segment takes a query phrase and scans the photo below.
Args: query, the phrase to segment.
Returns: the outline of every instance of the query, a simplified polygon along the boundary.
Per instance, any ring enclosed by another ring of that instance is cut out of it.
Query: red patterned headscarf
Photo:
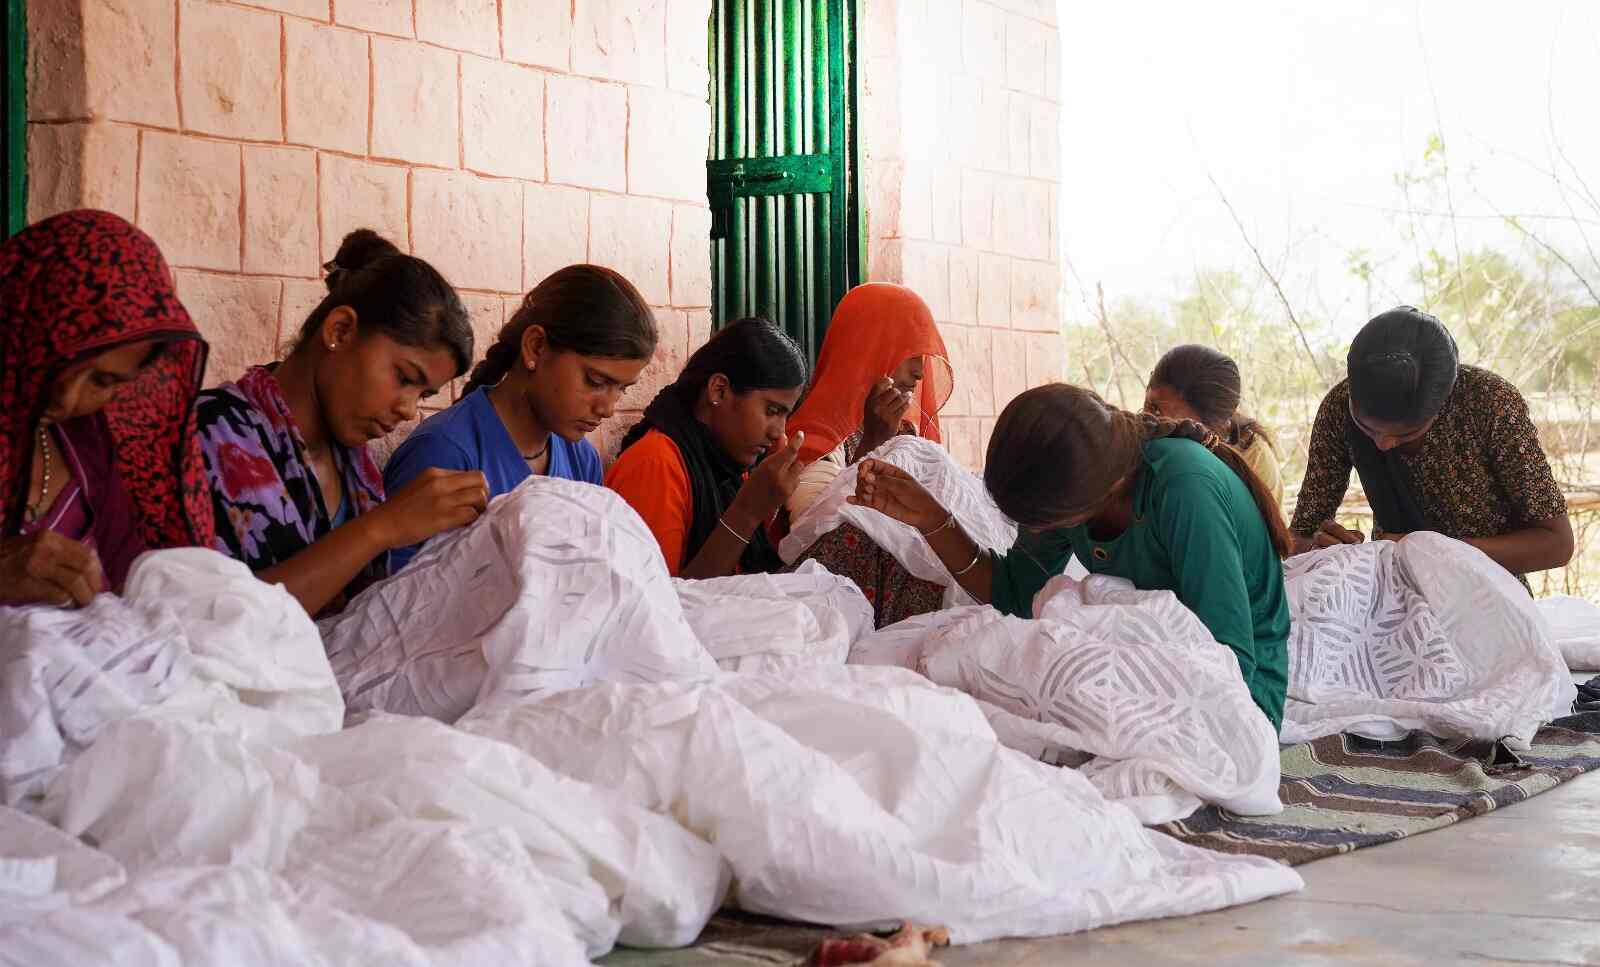
[[[146,547],[211,546],[214,539],[213,511],[195,428],[193,406],[202,378],[208,348],[175,293],[169,268],[154,241],[122,218],[106,212],[81,209],[38,222],[0,245],[0,485],[1,533],[14,534],[20,529],[37,426],[56,378],[66,367],[133,342],[156,339],[170,343],[132,382],[120,388],[101,415],[114,448],[114,462],[137,515],[138,531]]]

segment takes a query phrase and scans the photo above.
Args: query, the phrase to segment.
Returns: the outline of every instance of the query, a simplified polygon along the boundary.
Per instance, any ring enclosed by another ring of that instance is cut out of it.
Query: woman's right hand
[[[480,471],[454,471],[434,467],[424,470],[371,513],[381,527],[381,542],[389,549],[399,548],[422,542],[439,533],[471,523],[486,509],[489,493],[485,477]]]
[[[739,527],[749,523],[751,528],[769,520],[783,507],[792,493],[805,466],[797,459],[805,437],[804,432],[798,432],[792,437],[780,439],[780,444],[750,472],[741,487],[730,509],[739,520]]]
[[[1349,544],[1357,544],[1365,542],[1365,537],[1360,531],[1345,528],[1334,520],[1328,520],[1323,523],[1319,529],[1312,537],[1313,544],[1317,549]]]
[[[924,487],[906,472],[886,462],[868,458],[859,464],[856,493],[846,499],[851,504],[869,508],[915,528],[924,534],[946,522],[948,513]]]
[[[23,537],[0,539],[0,604],[14,605],[44,603],[80,607],[88,604],[104,586],[103,572],[97,553],[87,545],[46,529]]]

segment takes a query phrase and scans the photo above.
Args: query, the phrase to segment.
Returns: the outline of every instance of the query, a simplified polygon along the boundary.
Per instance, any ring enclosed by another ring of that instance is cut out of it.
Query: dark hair
[[[1354,338],[1347,359],[1350,400],[1362,415],[1386,423],[1411,428],[1419,427],[1438,414],[1453,389],[1458,369],[1458,349],[1452,336],[1436,317],[1410,306],[1401,306],[1374,317]]]
[[[809,377],[806,359],[798,344],[773,322],[763,317],[746,317],[728,323],[706,343],[692,354],[675,382],[669,388],[692,406],[713,376],[720,373],[727,378],[734,392],[741,394],[764,389],[789,389],[806,386]]]
[[[658,338],[654,315],[635,287],[619,273],[601,266],[581,264],[565,267],[551,274],[525,295],[519,307],[474,369],[463,393],[498,383],[511,369],[519,355],[523,335],[531,325],[541,326],[552,348],[594,357],[648,361],[653,356]]]
[[[1240,371],[1235,361],[1216,349],[1198,344],[1186,344],[1171,349],[1158,361],[1149,379],[1149,386],[1163,386],[1172,390],[1197,412],[1202,423],[1225,437],[1225,442],[1242,450],[1251,447],[1258,436],[1270,445],[1272,441],[1260,423],[1238,412],[1242,391]]]
[[[1002,512],[1023,527],[1042,529],[1057,527],[1100,508],[1118,481],[1137,471],[1144,444],[1154,439],[1177,437],[1203,444],[1246,484],[1280,557],[1287,556],[1291,544],[1281,510],[1239,452],[1201,424],[1133,414],[1111,406],[1090,390],[1059,383],[1029,389],[1008,404],[997,420],[986,455],[984,484]]]
[[[297,340],[295,351],[313,342],[316,332],[334,309],[344,305],[353,309],[362,332],[376,331],[404,345],[428,349],[447,348],[456,361],[456,376],[466,371],[473,354],[473,335],[467,313],[457,293],[436,269],[424,260],[401,253],[393,244],[369,229],[359,229],[346,235],[333,259],[324,265],[329,293],[305,320]]]
[[[675,381],[660,391],[661,395],[671,394],[682,407],[691,412],[713,375],[723,374],[735,393],[741,394],[764,389],[791,389],[805,387],[809,378],[807,362],[798,344],[772,321],[762,317],[745,317],[728,323],[692,354]],[[624,438],[621,448],[626,449],[650,428],[648,419],[635,425]]]

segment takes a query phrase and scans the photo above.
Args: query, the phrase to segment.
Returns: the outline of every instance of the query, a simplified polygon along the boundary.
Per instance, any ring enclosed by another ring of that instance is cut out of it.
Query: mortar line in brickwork
[[[504,0],[496,0],[497,30],[497,46],[499,53],[499,59],[505,62],[504,29],[503,23],[504,19],[503,11],[504,5]]]
[[[625,88],[625,111],[623,136],[624,140],[624,185],[631,192],[632,187],[631,180],[630,152],[631,146],[631,126],[632,90]]]
[[[140,206],[139,201],[141,192],[142,174],[142,161],[144,137],[144,131],[136,129],[135,175],[134,180],[134,193],[133,222],[136,226],[140,224]]]
[[[287,109],[288,93],[287,60],[287,33],[286,18],[280,16],[280,88],[281,138],[286,144],[288,140]]]
[[[519,245],[518,249],[519,259],[519,270],[518,279],[520,284],[525,288],[531,288],[528,278],[527,247],[527,185],[525,182],[519,192],[519,214],[518,229]]]
[[[407,254],[414,254],[413,221],[413,191],[414,171],[410,168],[406,168],[406,196],[405,211],[407,242]]]
[[[316,151],[314,161],[314,174],[316,205],[316,223],[317,235],[316,262],[319,266],[324,260],[325,245],[323,215],[321,175],[321,161],[322,155],[321,151]]]
[[[242,144],[238,149],[240,182],[238,214],[240,235],[239,240],[239,264],[241,271],[245,263],[245,250],[248,232],[246,207],[248,202],[248,188]]]
[[[368,117],[366,151],[366,156],[371,157],[373,146],[373,132],[375,108],[375,57],[373,47],[374,43],[373,38],[370,34],[367,38],[368,58]]]
[[[457,54],[455,58],[457,73],[457,113],[458,161],[457,168],[466,169],[464,154],[465,132],[464,75],[463,55]]]
[[[182,55],[181,32],[182,0],[172,0],[174,12],[174,88],[179,131],[183,129],[183,99],[181,79],[182,75]]]

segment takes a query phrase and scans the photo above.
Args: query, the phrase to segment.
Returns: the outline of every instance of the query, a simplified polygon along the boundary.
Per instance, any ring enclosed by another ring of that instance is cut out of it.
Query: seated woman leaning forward
[[[844,296],[829,322],[809,393],[788,424],[789,435],[806,434],[798,459],[806,465],[787,504],[788,518],[797,519],[842,471],[898,434],[913,433],[935,442],[941,441],[938,413],[953,392],[953,373],[946,348],[927,306],[911,289],[893,284],[871,283],[858,286]]]
[[[424,421],[399,447],[384,468],[385,487],[395,493],[430,468],[482,471],[492,498],[509,491],[533,474],[601,484],[603,477],[599,453],[585,437],[613,414],[622,392],[633,385],[655,351],[657,332],[653,314],[632,284],[613,270],[591,265],[573,265],[553,273],[530,292],[474,370],[460,402]],[[409,546],[390,553],[390,568],[397,571],[409,561],[419,547]]]
[[[284,585],[313,616],[342,607],[346,596],[388,573],[387,552],[472,521],[487,505],[487,489],[481,472],[426,471],[386,501],[383,481],[366,445],[416,416],[419,401],[465,371],[472,355],[472,335],[465,309],[449,284],[426,262],[403,254],[370,230],[348,235],[328,270],[328,295],[307,318],[292,353],[281,363],[250,368],[239,380],[202,394],[198,406],[199,428],[216,509],[218,549],[248,564],[264,580]]]
[[[1413,531],[1430,530],[1474,545],[1526,584],[1525,573],[1566,565],[1575,547],[1564,498],[1542,449],[1524,398],[1508,381],[1484,369],[1459,365],[1455,341],[1437,318],[1411,307],[1400,307],[1375,317],[1357,335],[1348,354],[1348,378],[1328,392],[1318,411],[1310,440],[1307,470],[1292,523],[1297,550],[1363,540],[1361,535],[1334,522],[1354,466],[1375,518],[1375,537],[1397,539]]]
[[[119,591],[133,559],[145,549],[210,545],[213,538],[212,510],[191,410],[202,379],[207,348],[174,291],[170,271],[154,241],[120,217],[97,210],[61,214],[29,227],[0,246],[0,489],[4,520],[0,530],[0,604],[84,605],[101,590]]]
[[[1281,559],[1288,549],[1288,534],[1277,506],[1237,452],[1199,424],[1138,416],[1110,407],[1091,391],[1058,383],[1029,390],[1008,405],[996,422],[983,479],[998,507],[1022,528],[1010,552],[991,556],[908,474],[880,460],[863,461],[853,501],[918,528],[945,566],[971,595],[1009,614],[1031,617],[1033,596],[1075,556],[1090,572],[1126,578],[1141,590],[1169,590],[1203,622],[1217,640],[1234,651],[1250,694],[1276,728],[1281,725],[1286,694],[1289,615]]]
[[[786,437],[785,425],[807,380],[806,360],[795,342],[768,320],[750,317],[730,323],[691,356],[677,380],[659,393],[624,440],[622,451],[605,482],[631,504],[656,536],[671,574],[687,578],[711,578],[737,573],[773,572],[782,567],[766,528],[793,490],[801,468],[797,458],[805,434]]]
[[[1278,455],[1264,427],[1239,411],[1242,383],[1238,366],[1230,357],[1210,347],[1194,344],[1177,346],[1163,355],[1148,380],[1144,411],[1154,416],[1175,420],[1191,420],[1202,424],[1239,452],[1279,506],[1283,500],[1283,486]]]

